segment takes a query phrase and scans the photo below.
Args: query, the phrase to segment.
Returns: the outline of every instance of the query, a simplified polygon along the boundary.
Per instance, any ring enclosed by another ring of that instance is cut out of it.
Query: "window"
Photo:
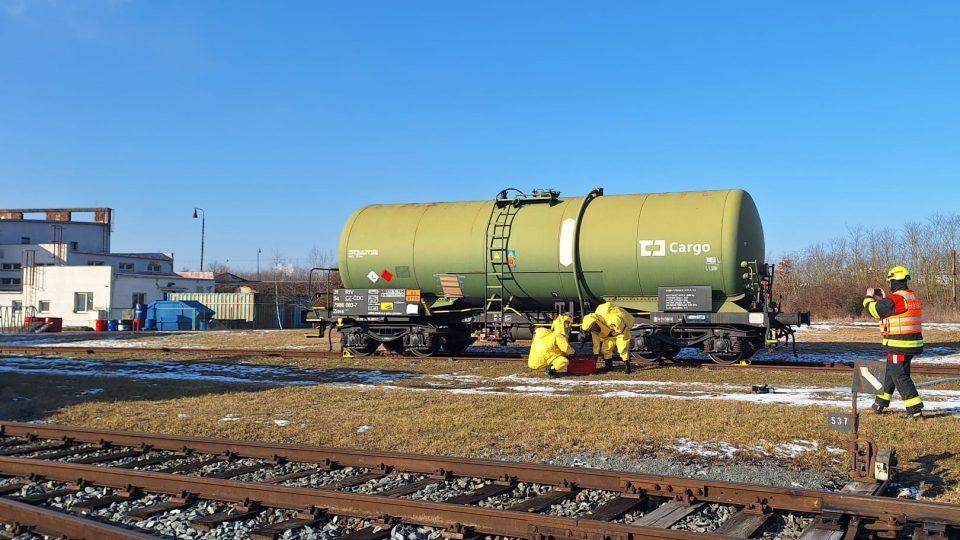
[[[105,262],[101,261],[96,261],[92,260],[87,263],[90,266],[103,266]]]
[[[150,272],[161,272],[162,268],[160,264],[152,261],[147,264],[147,271]]]
[[[46,300],[42,300],[38,301],[38,311],[44,313],[49,312],[50,310],[50,301]]]
[[[0,278],[0,285],[20,285],[21,283],[21,279],[19,278]]]
[[[131,307],[135,307],[139,304],[145,304],[145,293],[133,293],[132,298],[132,303]]]
[[[4,263],[0,264],[0,269],[5,270],[20,270],[22,266],[21,267],[21,263]]]
[[[119,271],[124,272],[133,272],[134,270],[134,263],[131,263],[128,262],[124,263],[119,263]]]
[[[21,237],[21,244],[29,244],[31,243],[30,239],[31,241],[30,237]]]
[[[84,312],[92,310],[93,304],[93,292],[75,292],[74,297],[74,312]]]
[[[79,246],[77,241],[72,241],[69,243],[70,249],[70,250],[74,251],[78,251],[79,250]]]

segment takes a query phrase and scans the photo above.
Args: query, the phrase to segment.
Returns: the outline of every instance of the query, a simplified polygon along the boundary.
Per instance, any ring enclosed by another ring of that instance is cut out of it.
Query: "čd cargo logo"
[[[688,253],[696,255],[711,252],[711,245],[708,243],[693,243],[687,244],[676,242],[670,242],[669,244],[664,240],[639,240],[640,255],[644,256],[662,257],[668,253]]]

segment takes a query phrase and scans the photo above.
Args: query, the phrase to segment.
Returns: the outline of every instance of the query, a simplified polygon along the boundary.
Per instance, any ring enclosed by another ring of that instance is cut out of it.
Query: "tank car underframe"
[[[683,348],[692,347],[701,349],[716,363],[731,363],[748,359],[766,346],[789,342],[793,333],[792,328],[771,317],[766,319],[771,326],[756,324],[703,324],[678,322],[668,323],[655,323],[639,314],[640,321],[632,330],[631,358],[644,362],[649,362],[675,357]],[[414,317],[361,317],[340,319],[337,326],[342,335],[342,343],[345,351],[358,356],[372,355],[381,344],[389,352],[417,356],[431,356],[439,354],[460,354],[476,340],[483,327],[482,319],[473,313],[467,313]],[[508,335],[513,340],[529,339],[536,325],[552,319],[552,313],[539,313],[510,314],[503,323],[501,336]],[[589,340],[589,336],[580,336],[581,340]]]
[[[632,330],[633,342],[631,350],[631,358],[643,362],[649,362],[676,356],[682,348],[693,347],[700,348],[717,363],[731,363],[749,358],[764,346],[766,332],[764,327],[741,325],[684,325],[680,324],[669,326],[641,324]]]
[[[353,318],[340,319],[338,325],[344,350],[356,356],[368,356],[373,354],[381,344],[389,352],[425,357],[434,355],[442,351],[451,354],[460,354],[476,339],[470,336],[470,328],[457,319],[439,320],[435,317],[426,318],[387,317],[383,318]]]

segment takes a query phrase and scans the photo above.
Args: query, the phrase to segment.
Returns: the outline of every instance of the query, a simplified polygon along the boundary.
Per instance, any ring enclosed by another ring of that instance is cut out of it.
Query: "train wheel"
[[[635,360],[640,363],[650,363],[655,362],[663,357],[663,351],[653,351],[645,350],[643,351],[631,351],[629,355],[632,360]]]
[[[719,353],[713,352],[707,353],[711,359],[716,363],[721,364],[732,364],[738,362],[744,358],[744,354],[741,352]]]
[[[471,337],[453,334],[449,334],[444,336],[442,344],[444,350],[449,354],[455,355],[462,354],[476,339]]]
[[[370,339],[365,345],[357,347],[344,347],[344,350],[355,356],[371,356],[377,349],[380,343],[375,340]]]
[[[441,341],[437,335],[432,333],[425,333],[421,334],[414,334],[409,337],[420,336],[416,339],[410,339],[413,344],[405,347],[405,351],[413,356],[424,357],[432,356],[438,352],[441,345]]]

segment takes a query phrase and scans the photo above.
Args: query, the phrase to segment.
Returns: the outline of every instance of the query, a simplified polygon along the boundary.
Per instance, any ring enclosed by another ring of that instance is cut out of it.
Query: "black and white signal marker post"
[[[895,465],[894,451],[885,449],[881,450],[871,438],[860,435],[859,425],[858,396],[860,392],[873,395],[881,393],[886,370],[886,361],[855,361],[852,389],[852,413],[828,413],[828,429],[850,432],[850,443],[851,465],[850,476],[855,480],[871,480],[875,482],[882,482],[890,479],[891,467]]]

